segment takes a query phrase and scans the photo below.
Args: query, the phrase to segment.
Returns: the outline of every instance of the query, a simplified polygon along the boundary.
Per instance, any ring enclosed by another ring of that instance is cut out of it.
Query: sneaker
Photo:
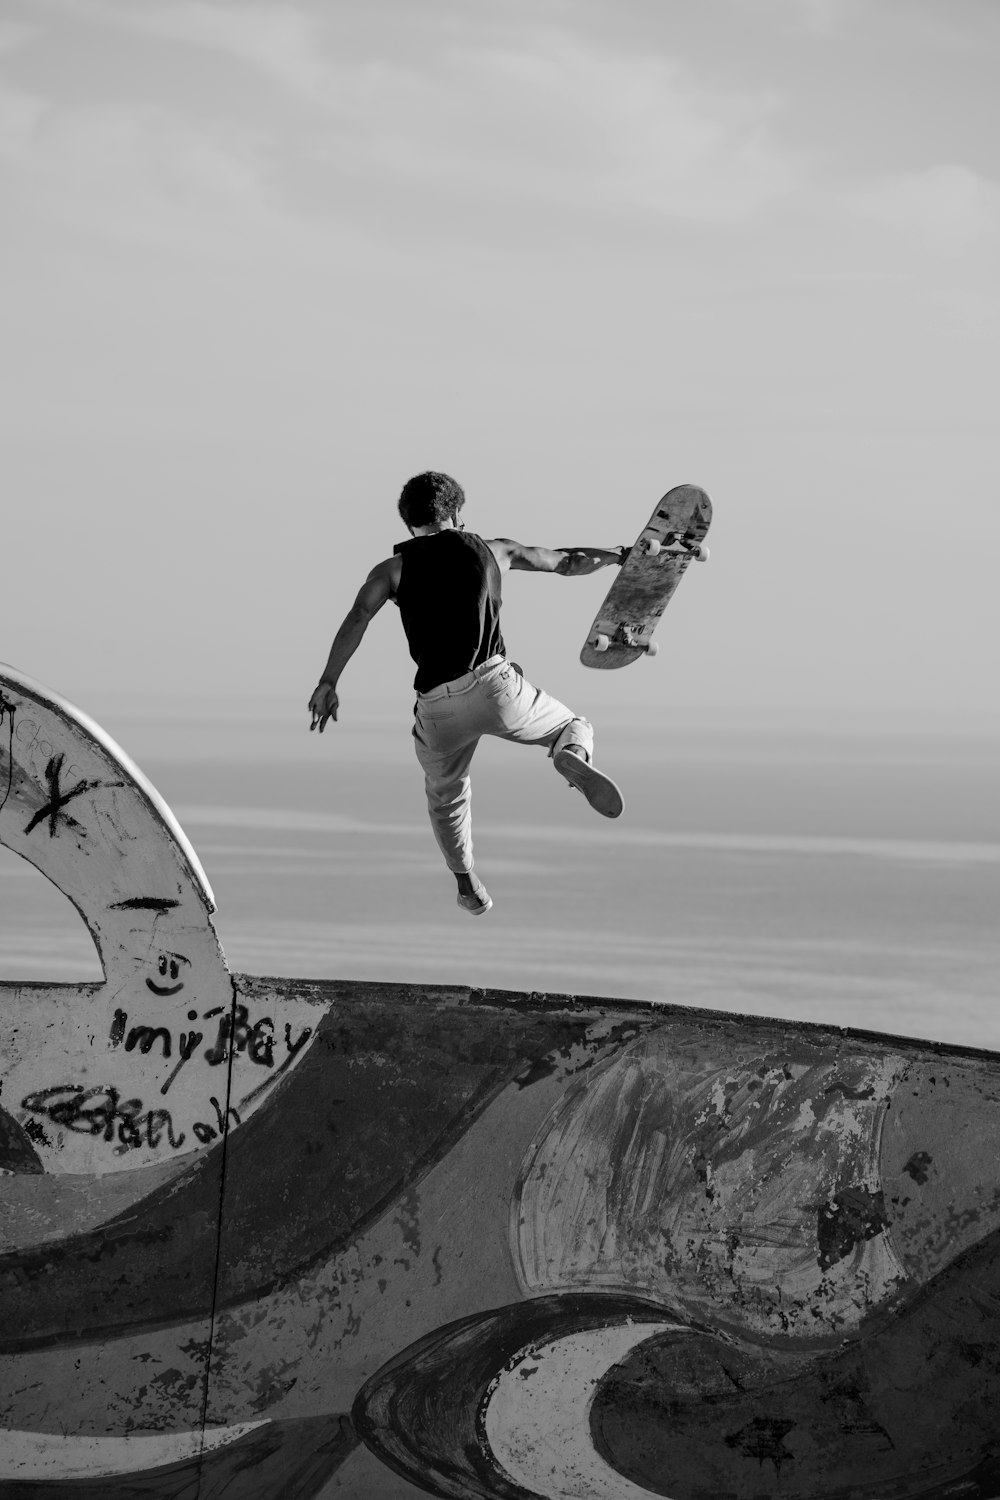
[[[591,807],[605,817],[616,818],[622,814],[624,803],[621,791],[612,779],[592,765],[583,752],[578,752],[567,746],[554,753],[553,763],[556,770],[571,785],[583,793]]]
[[[474,890],[470,893],[464,894],[460,891],[457,896],[457,904],[465,911],[474,916],[483,915],[491,909],[493,902],[482,882],[474,875]]]

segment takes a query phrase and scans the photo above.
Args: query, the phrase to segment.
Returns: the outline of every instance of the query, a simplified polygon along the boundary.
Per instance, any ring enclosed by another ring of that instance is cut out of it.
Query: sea
[[[638,714],[601,732],[599,763],[619,780],[627,805],[620,820],[602,820],[556,775],[543,751],[483,742],[472,769],[476,866],[495,902],[491,912],[475,920],[460,910],[427,823],[420,772],[411,751],[409,705],[354,704],[349,719],[311,736],[300,704],[220,707],[211,700],[170,704],[108,698],[97,717],[167,800],[199,856],[217,901],[216,927],[231,969],[260,975],[473,986],[477,988],[626,999],[850,1027],[1000,1051],[1000,736],[951,728],[804,726],[792,722],[716,723],[683,716],[667,731]],[[103,977],[95,949],[75,908],[30,865],[0,847],[0,980],[77,981]]]

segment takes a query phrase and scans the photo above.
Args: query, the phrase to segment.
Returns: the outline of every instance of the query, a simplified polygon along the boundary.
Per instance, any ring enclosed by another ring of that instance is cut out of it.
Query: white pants
[[[470,765],[479,739],[486,734],[520,743],[546,747],[550,754],[570,743],[580,744],[590,758],[593,747],[593,729],[589,722],[573,715],[566,706],[527,682],[510,662],[498,655],[459,678],[417,696],[413,733],[417,757],[424,772],[431,825],[449,870],[460,874],[473,868]]]

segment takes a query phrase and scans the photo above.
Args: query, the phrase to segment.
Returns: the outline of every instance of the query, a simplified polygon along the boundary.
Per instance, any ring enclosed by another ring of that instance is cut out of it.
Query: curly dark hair
[[[399,513],[405,524],[411,528],[437,524],[448,520],[457,521],[457,517],[465,502],[465,495],[461,486],[447,474],[434,471],[426,471],[409,479],[402,489],[398,503]]]

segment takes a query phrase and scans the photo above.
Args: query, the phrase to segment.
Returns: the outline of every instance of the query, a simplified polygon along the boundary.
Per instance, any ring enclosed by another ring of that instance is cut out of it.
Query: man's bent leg
[[[491,732],[519,743],[547,746],[555,768],[570,784],[580,790],[594,809],[607,817],[619,817],[624,805],[620,791],[612,780],[593,766],[594,731],[589,721],[575,715],[563,704],[542,690],[535,688],[518,674],[505,684],[500,679],[493,694],[497,725]]]
[[[612,779],[598,769],[577,742],[569,741],[565,745],[554,747],[553,763],[556,770],[571,786],[581,791],[592,808],[605,817],[614,818],[620,816],[624,808],[624,802],[620,790]]]
[[[543,746],[552,755],[557,747],[572,740],[582,745],[590,756],[593,746],[593,726],[587,721],[577,716],[564,704],[543,690],[535,687],[508,663],[504,669],[483,684],[484,707],[489,715],[487,732],[517,743]]]
[[[551,747],[550,754],[554,758],[560,752],[571,747],[582,752],[584,758],[589,761],[593,760],[594,730],[589,721],[581,718],[573,718],[558,734]]]

